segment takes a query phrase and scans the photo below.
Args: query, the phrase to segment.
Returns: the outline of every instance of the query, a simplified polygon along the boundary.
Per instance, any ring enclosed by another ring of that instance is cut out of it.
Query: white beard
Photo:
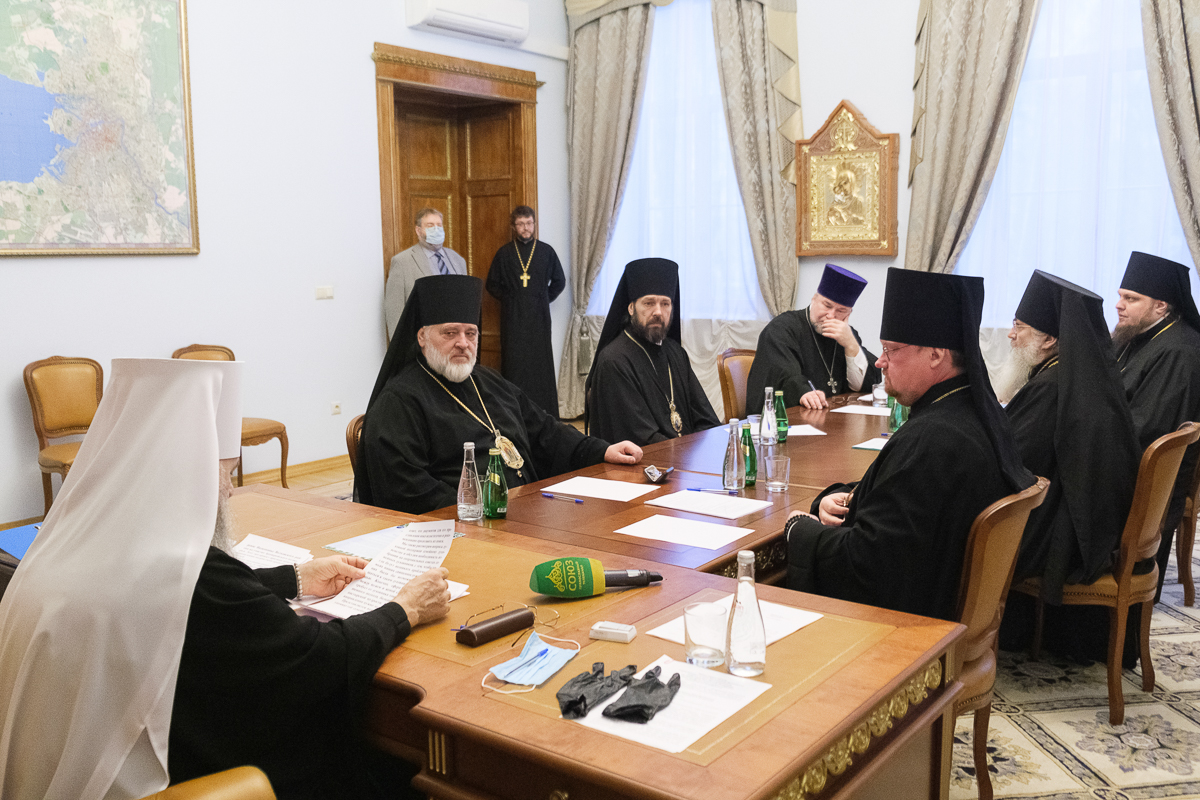
[[[1008,403],[1030,379],[1032,371],[1040,362],[1036,343],[1031,343],[1022,348],[1011,348],[1008,356],[1000,367],[993,383],[998,398],[1001,403]]]
[[[471,375],[476,360],[474,354],[468,363],[452,363],[449,357],[444,355],[431,345],[427,344],[423,349],[423,353],[431,369],[451,382],[458,383],[466,380]]]
[[[219,497],[214,534],[210,544],[231,556],[236,557],[234,553],[234,542],[232,534],[234,526],[234,516],[227,497]]]

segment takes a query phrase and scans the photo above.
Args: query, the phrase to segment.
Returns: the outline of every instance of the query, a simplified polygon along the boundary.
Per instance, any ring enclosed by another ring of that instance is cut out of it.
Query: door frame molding
[[[380,175],[383,267],[385,281],[392,257],[406,248],[402,244],[405,229],[409,226],[403,178],[399,173],[401,163],[396,125],[396,103],[413,90],[427,103],[430,94],[484,99],[520,106],[515,138],[521,151],[521,171],[516,177],[516,193],[528,205],[537,209],[536,92],[543,85],[533,72],[399,47],[376,42],[371,57],[375,65]],[[474,274],[474,265],[468,263],[469,273]]]

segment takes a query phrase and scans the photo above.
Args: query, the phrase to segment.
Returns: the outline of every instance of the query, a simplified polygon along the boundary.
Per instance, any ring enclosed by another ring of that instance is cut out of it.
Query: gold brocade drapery
[[[757,0],[712,0],[713,27],[717,44],[717,64],[735,172],[745,209],[760,291],[772,317],[792,307],[799,278],[795,241],[795,202],[794,173],[795,135],[802,135],[798,92],[799,78],[794,56],[797,43],[794,12],[772,11]],[[786,28],[790,18],[790,35],[772,35],[769,24],[773,19],[779,29]]]
[[[1200,265],[1200,86],[1195,72],[1200,66],[1200,5],[1193,0],[1142,0],[1143,31],[1151,96],[1166,169],[1187,242],[1194,262]]]
[[[568,129],[571,250],[571,275],[572,311],[565,337],[558,384],[560,417],[571,418],[581,415],[584,404],[583,376],[591,359],[581,357],[581,339],[588,328],[586,313],[593,286],[601,270],[628,173],[644,87],[654,11],[654,7],[644,2],[603,15],[577,29],[572,36],[570,60]]]
[[[952,272],[983,206],[999,160],[1037,13],[1039,0],[922,0],[918,17],[912,155],[909,174],[912,194],[904,268],[940,272]]]

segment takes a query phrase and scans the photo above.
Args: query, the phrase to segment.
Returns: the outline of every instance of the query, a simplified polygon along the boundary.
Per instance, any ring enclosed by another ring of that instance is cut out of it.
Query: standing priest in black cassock
[[[418,514],[455,504],[463,462],[463,442],[474,442],[480,475],[486,472],[490,447],[502,450],[507,484],[510,488],[601,462],[633,464],[641,459],[641,449],[627,441],[612,445],[558,421],[497,372],[476,364],[483,281],[471,276],[428,276],[416,281],[386,355],[366,412],[355,473],[355,493],[357,502]]]
[[[827,263],[817,290],[808,308],[778,314],[761,332],[747,383],[747,413],[760,412],[763,403],[765,386],[783,392],[785,407],[800,405],[812,409],[826,408],[832,395],[852,391],[871,391],[873,385],[881,380],[880,370],[875,366],[875,356],[861,347],[861,336],[847,323],[854,305],[868,282],[851,271]]]
[[[910,418],[889,440],[857,486],[831,486],[812,505],[817,517],[796,511],[785,527],[788,546],[787,588],[948,620],[954,619],[968,534],[977,515],[994,501],[1031,486],[1035,478],[1020,462],[1007,420],[993,393],[977,341],[984,295],[982,278],[894,269],[888,271],[881,328],[883,352],[876,365],[885,371],[886,390],[900,403],[911,407]]]
[[[1117,306],[1119,322],[1113,332],[1113,340],[1139,443],[1143,450],[1161,436],[1174,431],[1184,422],[1200,420],[1200,316],[1191,292],[1187,267],[1174,261],[1135,251],[1131,255],[1122,281]],[[1183,506],[1196,469],[1200,447],[1199,443],[1189,446],[1184,456],[1164,521],[1161,544],[1158,556],[1160,594],[1175,530],[1182,518]]]
[[[1018,306],[1010,335],[1011,348],[1004,372],[1016,375],[1015,393],[1006,408],[1024,466],[1051,481],[1042,505],[1030,512],[1012,580],[1038,576],[1045,608],[1046,644],[1051,651],[1080,660],[1106,660],[1109,631],[1108,615],[1101,607],[1061,606],[1063,583],[1090,584],[1110,571],[1132,500],[1141,453],[1136,440],[1132,417],[1112,350],[1100,295],[1036,269]],[[1012,593],[1001,636],[1004,649],[1020,649],[1028,643],[1036,611],[1031,597]]]
[[[559,411],[551,338],[550,305],[562,292],[567,282],[557,254],[550,245],[535,238],[536,224],[533,208],[522,205],[513,210],[510,220],[513,240],[498,249],[492,260],[486,283],[486,290],[500,301],[501,374],[552,416],[558,417]]]
[[[644,445],[715,427],[721,423],[692,369],[681,339],[678,264],[663,258],[645,258],[629,262],[620,281],[598,341],[597,352],[585,385],[586,405],[585,415],[589,432],[609,440],[625,439]]]

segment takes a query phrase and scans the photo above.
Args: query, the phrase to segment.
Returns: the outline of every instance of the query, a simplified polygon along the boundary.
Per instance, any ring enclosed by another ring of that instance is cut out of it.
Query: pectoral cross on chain
[[[523,288],[528,288],[528,282],[530,278],[529,274],[525,273],[520,276],[522,282]]]
[[[828,382],[829,387],[829,393],[831,397],[836,395],[837,381],[834,377],[831,376]]]

